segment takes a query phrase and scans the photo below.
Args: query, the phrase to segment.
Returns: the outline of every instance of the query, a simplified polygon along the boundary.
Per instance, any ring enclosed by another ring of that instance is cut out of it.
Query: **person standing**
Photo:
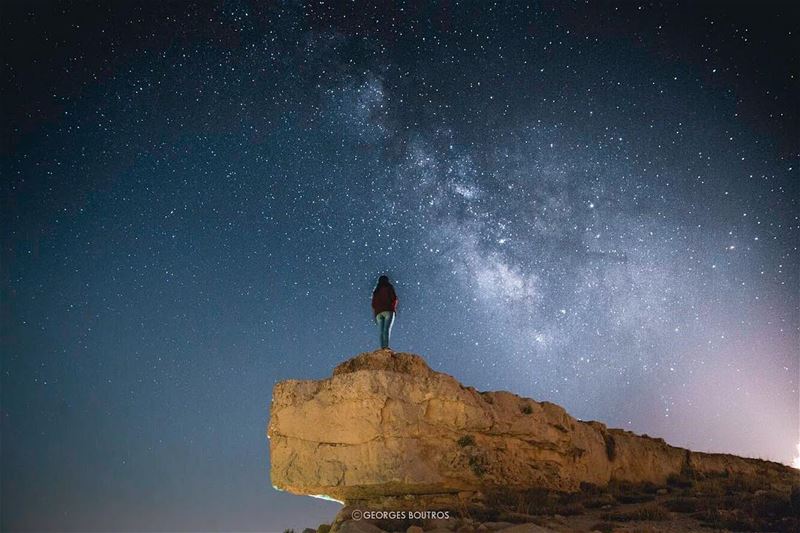
[[[393,286],[386,275],[381,275],[372,295],[372,307],[375,321],[379,328],[380,336],[380,344],[382,349],[388,349],[391,330],[395,315],[398,303],[398,299]]]

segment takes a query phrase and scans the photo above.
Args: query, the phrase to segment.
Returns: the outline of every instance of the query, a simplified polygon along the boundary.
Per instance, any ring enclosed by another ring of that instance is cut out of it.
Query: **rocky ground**
[[[448,511],[449,519],[354,519],[355,504],[345,507],[331,524],[323,524],[313,533],[473,533],[499,531],[507,533],[588,532],[642,532],[772,531],[789,533],[800,531],[800,491],[799,487],[790,488],[781,482],[738,476],[684,476],[674,478],[664,487],[652,485],[617,485],[604,488],[586,487],[578,493],[571,494],[542,491],[494,491],[458,509]]]

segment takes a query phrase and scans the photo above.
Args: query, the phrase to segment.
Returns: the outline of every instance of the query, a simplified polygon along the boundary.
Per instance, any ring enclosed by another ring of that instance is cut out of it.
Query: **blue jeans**
[[[379,328],[381,348],[388,348],[391,330],[394,319],[394,312],[390,311],[384,311],[377,314],[375,320]]]

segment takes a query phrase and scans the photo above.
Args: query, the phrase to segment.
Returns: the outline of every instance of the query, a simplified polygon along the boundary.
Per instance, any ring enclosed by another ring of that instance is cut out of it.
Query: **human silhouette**
[[[398,299],[393,286],[386,275],[381,275],[372,295],[372,307],[375,321],[379,328],[380,336],[380,344],[382,349],[388,349],[391,330],[395,315],[398,303]]]

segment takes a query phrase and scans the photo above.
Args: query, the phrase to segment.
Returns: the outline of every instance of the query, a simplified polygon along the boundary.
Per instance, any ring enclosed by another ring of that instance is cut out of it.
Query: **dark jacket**
[[[374,316],[384,311],[390,311],[395,312],[398,304],[398,299],[392,285],[389,284],[379,286],[374,292],[372,299],[372,305]]]

